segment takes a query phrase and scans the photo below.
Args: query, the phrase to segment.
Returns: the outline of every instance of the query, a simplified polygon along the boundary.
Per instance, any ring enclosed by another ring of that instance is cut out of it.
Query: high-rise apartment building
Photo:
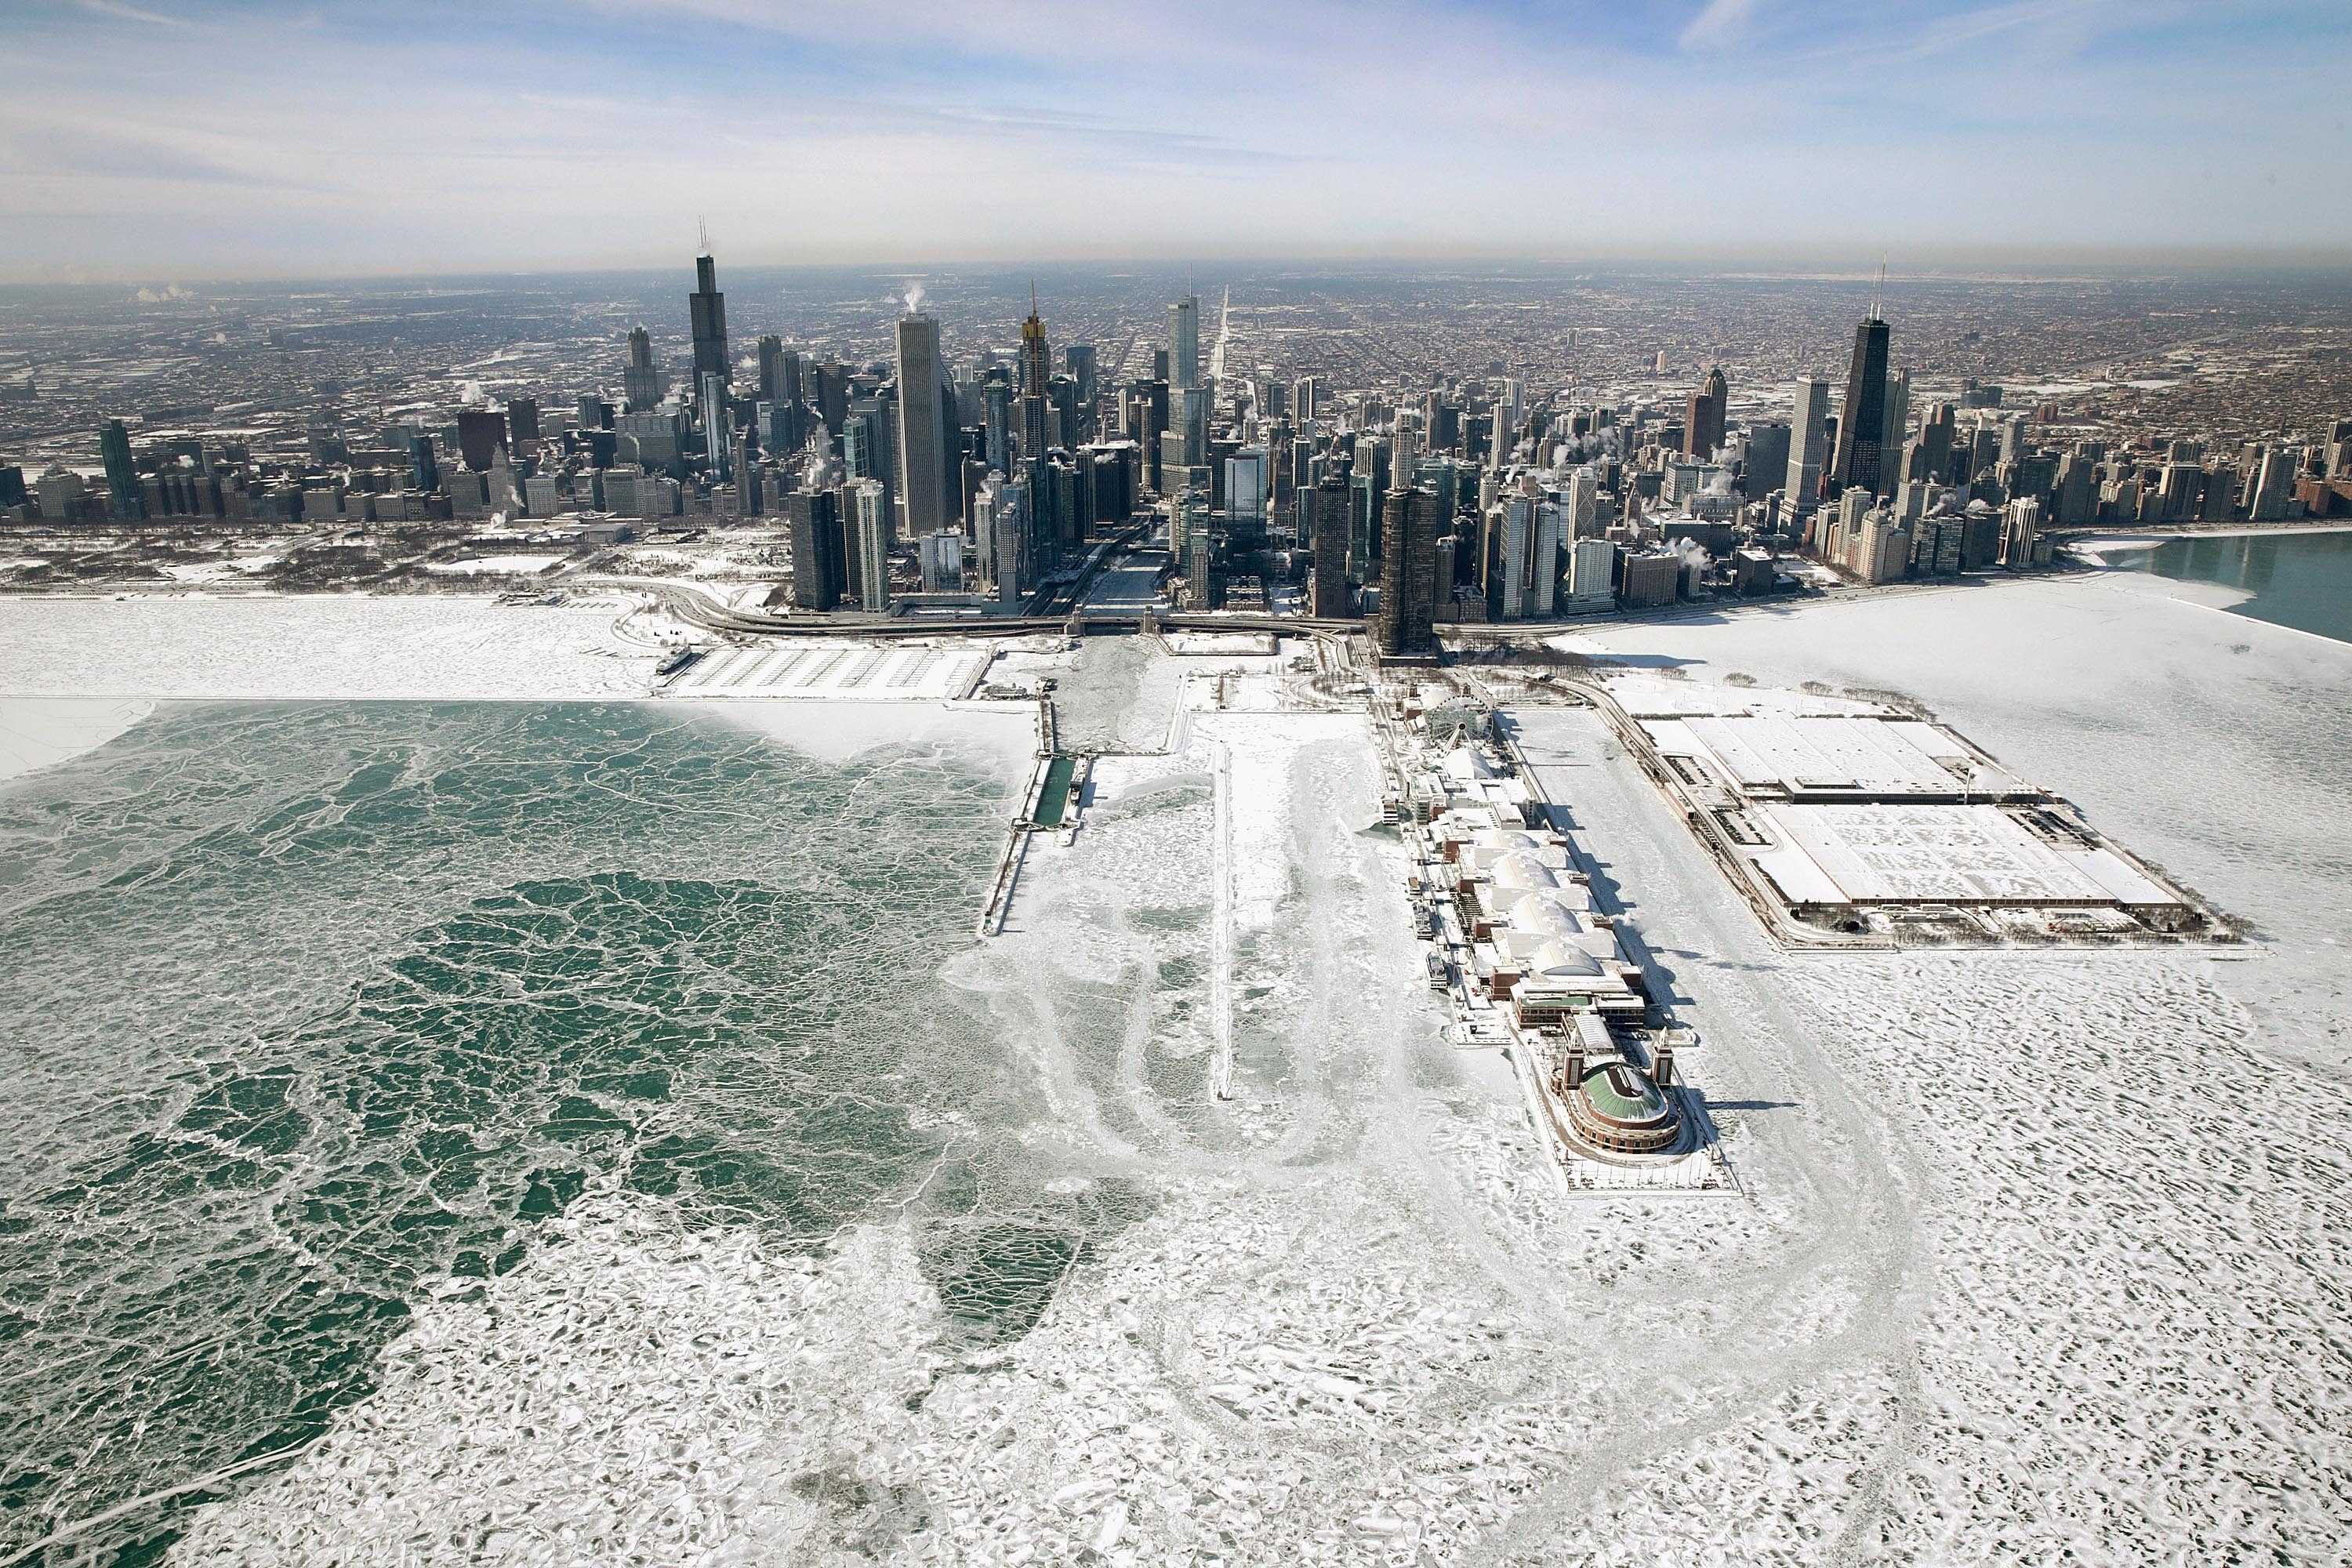
[[[888,498],[881,483],[866,479],[851,487],[850,493],[854,517],[852,524],[857,546],[858,581],[856,584],[862,607],[868,613],[880,613],[888,605],[888,562],[893,543]]]
[[[784,498],[793,574],[793,605],[802,609],[823,611],[834,609],[845,591],[844,545],[838,492],[833,489],[800,490]]]
[[[1381,599],[1373,635],[1379,652],[1387,657],[1419,655],[1433,646],[1436,561],[1433,499],[1420,490],[1401,487],[1391,490],[1384,500],[1381,521],[1384,542],[1381,575]]]

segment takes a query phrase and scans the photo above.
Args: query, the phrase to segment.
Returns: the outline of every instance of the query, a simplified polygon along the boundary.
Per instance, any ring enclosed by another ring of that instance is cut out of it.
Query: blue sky
[[[2343,1],[2019,0],[1798,4],[1796,0],[1493,0],[1448,6],[1387,0],[1198,0],[1147,5],[1047,0],[614,0],[269,4],[213,0],[0,0],[0,279],[163,278],[670,263],[706,216],[726,258],[741,263],[1302,255],[1842,258],[1888,253],[1915,263],[2175,252],[2352,254],[2351,6]]]

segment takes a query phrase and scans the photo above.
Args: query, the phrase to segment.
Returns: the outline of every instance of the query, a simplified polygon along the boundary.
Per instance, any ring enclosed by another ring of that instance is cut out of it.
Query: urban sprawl
[[[616,344],[620,389],[489,397],[469,382],[454,408],[406,411],[369,430],[343,413],[312,417],[303,455],[255,450],[231,429],[173,429],[170,408],[101,422],[96,467],[0,465],[0,516],[16,527],[4,585],[17,589],[242,578],[257,586],[401,588],[631,571],[615,548],[670,536],[763,541],[740,615],[941,630],[1082,610],[1114,547],[1165,546],[1148,602],[1166,610],[1369,621],[1377,652],[1390,659],[1431,654],[1440,629],[1535,622],[1693,600],[2050,565],[2055,530],[2293,521],[2352,510],[2352,419],[2260,440],[2125,426],[2110,409],[1975,380],[1916,395],[1879,300],[1856,325],[1843,374],[1804,374],[1733,418],[1734,389],[1720,364],[1677,381],[1660,350],[1643,384],[1539,386],[1511,374],[1344,375],[1230,363],[1231,296],[1208,328],[1196,293],[1168,304],[1164,342],[1132,336],[1108,368],[1095,343],[1053,344],[1034,296],[1016,345],[957,347],[910,287],[887,354],[856,364],[766,335],[739,357],[712,256],[701,255],[687,302],[692,361],[666,369],[645,325]],[[204,564],[219,538],[291,537],[225,570]],[[42,396],[30,377],[0,389],[19,407]],[[1333,363],[1362,372],[1362,359],[1335,343]]]

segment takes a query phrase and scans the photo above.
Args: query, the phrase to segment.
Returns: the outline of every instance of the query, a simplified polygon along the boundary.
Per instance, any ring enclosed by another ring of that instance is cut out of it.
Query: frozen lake
[[[2341,886],[2352,871],[2352,648],[2215,611],[2205,587],[2118,573],[1598,631],[1608,651],[1661,673],[1901,689],[2260,930],[2242,959],[2165,952],[1790,956],[1774,948],[1664,799],[1589,710],[1526,709],[1522,739],[1673,992],[1742,1197],[1558,1197],[1501,1060],[1449,1047],[1422,971],[1362,717],[1282,709],[1283,659],[1223,680],[1129,637],[1022,656],[1024,675],[1058,668],[1065,743],[1106,749],[1074,841],[1034,840],[1003,936],[971,935],[1026,766],[1024,723],[927,708],[618,702],[178,702],[64,715],[0,795],[7,1090],[23,1113],[1,1159],[0,1556],[66,1530],[97,1559],[142,1541],[179,1563],[1627,1563],[2334,1561],[2346,1512],[2352,1023]],[[478,623],[394,606],[398,683],[605,679],[585,622],[480,608]],[[138,607],[48,608],[29,647],[107,658]],[[372,611],[341,605],[315,639],[330,660]],[[238,610],[215,621],[276,647],[287,617]],[[226,647],[183,679],[233,683],[247,667]],[[31,669],[25,691],[71,691],[72,670]]]

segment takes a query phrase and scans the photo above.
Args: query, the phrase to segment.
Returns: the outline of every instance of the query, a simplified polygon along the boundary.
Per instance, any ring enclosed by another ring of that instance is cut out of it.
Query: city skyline
[[[730,264],[1246,256],[1706,258],[2063,258],[2157,254],[2340,259],[2352,246],[2338,167],[2346,116],[2327,89],[2352,58],[2352,25],[2337,8],[2296,0],[2211,12],[2082,0],[1803,9],[1756,0],[1652,5],[1290,7],[1273,16],[1209,5],[1186,27],[1037,3],[981,16],[929,4],[822,15],[732,0],[698,0],[676,26],[615,6],[479,12],[82,0],[26,10],[0,50],[17,89],[0,111],[1,281],[164,280],[657,265],[702,218]]]

